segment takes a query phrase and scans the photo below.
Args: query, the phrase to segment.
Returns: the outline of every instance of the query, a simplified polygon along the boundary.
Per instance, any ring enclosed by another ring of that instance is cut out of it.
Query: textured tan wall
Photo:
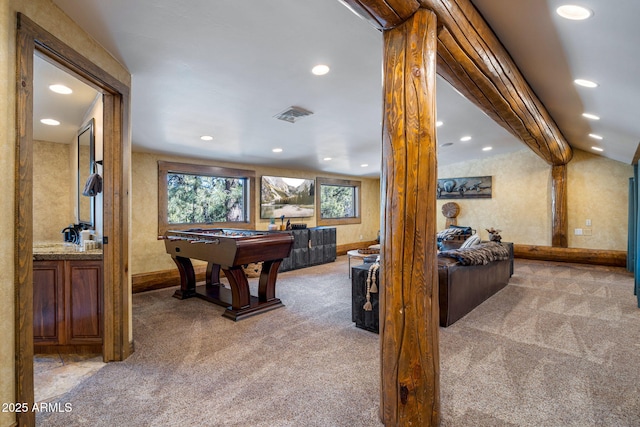
[[[450,200],[459,203],[461,210],[457,224],[471,226],[478,231],[483,239],[489,239],[485,229],[492,227],[502,230],[502,240],[521,244],[551,246],[551,167],[527,148],[511,154],[441,167],[439,171],[439,178],[447,178],[489,175],[493,177],[493,197],[489,199],[468,199],[438,200],[438,229],[444,229],[445,219],[441,212],[442,205]],[[573,159],[567,167],[568,185],[568,203],[569,247],[594,249],[627,250],[627,222],[628,178],[634,174],[631,166],[575,149]],[[574,228],[585,228],[585,222],[587,218],[592,220],[592,236],[573,236]]]
[[[70,224],[79,222],[77,215],[77,204],[79,199],[88,204],[95,203],[94,227],[96,239],[101,239],[104,220],[103,215],[103,192],[91,199],[79,195],[79,190],[76,185],[78,162],[77,139],[73,138],[68,144],[57,144],[62,151],[66,145],[68,152],[68,160],[67,164],[54,157],[52,159],[62,169],[49,165],[49,154],[60,157],[65,155],[61,152],[54,153],[56,147],[49,145],[51,153],[43,152],[39,153],[39,161],[34,151],[34,202],[38,199],[39,203],[34,203],[34,242],[51,241],[60,241],[62,238],[60,230]],[[95,99],[82,118],[78,130],[92,119],[94,120],[94,150],[95,160],[103,160],[103,109],[102,94],[97,94]],[[68,174],[70,181],[65,180],[69,185],[61,185],[60,177],[64,174]],[[89,156],[89,146],[81,146],[82,156]],[[98,174],[103,175],[103,165],[96,165]],[[68,199],[71,204],[71,215],[68,214]],[[45,148],[34,145],[34,150],[45,150]],[[42,144],[55,144],[48,141],[41,141]],[[59,204],[57,196],[64,196]],[[48,220],[50,211],[52,215],[52,221]],[[80,189],[84,186],[84,182],[80,182]]]
[[[256,171],[257,183],[262,175],[271,175],[298,178],[313,178],[320,176],[348,179],[356,179],[361,181],[362,203],[362,223],[337,226],[337,241],[338,245],[360,241],[361,234],[363,240],[375,240],[379,228],[380,214],[379,179],[364,179],[345,176],[319,174],[315,172],[288,169],[268,168],[258,166],[206,161],[145,153],[134,152],[132,158],[132,223],[131,270],[133,274],[169,269],[176,266],[166,253],[163,242],[157,240],[158,232],[157,218],[158,204],[158,185],[157,164],[158,160],[211,165],[252,170]],[[259,188],[256,200],[256,229],[266,230],[269,219],[259,220]],[[311,227],[316,225],[316,218],[305,218],[300,221]]]
[[[33,160],[33,236],[34,242],[62,241],[61,229],[74,222],[75,210],[74,194],[75,174],[71,167],[71,145],[67,144],[44,141],[34,141]]]
[[[16,88],[15,75],[17,12],[21,12],[79,52],[99,65],[128,86],[130,85],[130,76],[127,70],[123,67],[97,43],[90,38],[49,0],[0,0],[0,183],[0,233],[3,237],[0,241],[0,325],[0,402],[15,402],[15,391],[14,382],[15,376],[14,305],[14,234],[15,208],[14,200],[15,188],[15,112]],[[0,426],[10,426],[15,420],[15,414],[0,411]]]
[[[567,169],[568,183],[568,214],[569,236],[568,241],[569,247],[601,249],[627,250],[628,216],[628,196],[629,178],[633,176],[633,167],[580,150],[574,150],[574,156]],[[575,228],[591,229],[591,235],[574,235]],[[591,219],[591,226],[586,226],[586,219]]]
[[[530,150],[524,149],[513,154],[439,167],[438,178],[450,178],[480,176],[492,176],[492,190],[493,194],[491,199],[454,199],[438,200],[437,206],[438,230],[445,228],[445,218],[441,212],[442,204],[451,201],[460,205],[460,213],[457,219],[458,225],[472,226],[484,240],[489,238],[485,229],[493,227],[500,230],[504,241],[538,245],[551,245],[550,229],[551,219],[549,208],[550,204],[549,190],[550,186],[550,170],[547,164]]]
[[[33,190],[34,242],[62,241],[61,229],[71,224],[78,222],[77,213],[78,188],[76,184],[78,163],[77,142],[75,138],[67,144],[44,141],[34,141],[33,174]],[[103,159],[102,150],[103,132],[102,128],[103,116],[103,107],[100,96],[97,101],[90,107],[82,121],[82,126],[94,117],[94,127],[95,151],[96,159]],[[103,194],[99,193],[95,198],[95,224],[97,236],[102,236],[103,217],[102,212]],[[83,156],[89,156],[89,146],[81,146]],[[82,198],[87,204],[93,202],[86,198]],[[98,166],[98,171],[102,176],[102,166]],[[84,182],[79,185],[84,186]]]

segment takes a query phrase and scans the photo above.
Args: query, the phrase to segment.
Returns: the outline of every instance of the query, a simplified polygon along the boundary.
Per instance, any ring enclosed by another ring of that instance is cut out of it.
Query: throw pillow
[[[462,234],[466,234],[470,235],[473,234],[473,231],[471,227],[469,226],[465,226],[451,225],[450,224],[449,229],[457,229]]]
[[[468,248],[475,245],[480,244],[481,240],[478,234],[474,234],[465,240],[463,244],[460,247],[460,249]]]
[[[452,239],[451,238],[454,236],[463,234],[463,233],[462,229],[458,228],[449,228],[438,232],[437,237],[439,241]]]

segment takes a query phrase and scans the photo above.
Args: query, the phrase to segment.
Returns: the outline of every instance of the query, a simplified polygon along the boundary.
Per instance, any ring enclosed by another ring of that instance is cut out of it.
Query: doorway
[[[130,296],[128,264],[129,182],[130,171],[129,102],[129,87],[49,33],[22,14],[18,14],[17,48],[16,139],[16,187],[15,268],[16,354],[15,379],[16,401],[28,403],[30,408],[34,402],[33,375],[33,125],[33,79],[34,53],[38,52],[42,57],[66,70],[101,93],[103,100],[103,132],[104,146],[103,173],[104,241],[103,251],[104,319],[103,358],[105,362],[126,359],[132,351],[132,343],[130,327]],[[35,425],[35,412],[17,413],[18,424],[28,426]]]
[[[63,69],[44,58],[36,51],[34,57],[33,90],[33,224],[34,374],[34,402],[47,401],[66,392],[104,366],[102,350],[103,301],[101,249],[91,248],[102,240],[102,192],[88,198],[81,194],[90,175],[94,171],[102,175],[102,159],[103,111],[102,94]],[[77,235],[77,229],[85,229],[87,234]],[[87,243],[81,242],[81,236],[86,237]]]

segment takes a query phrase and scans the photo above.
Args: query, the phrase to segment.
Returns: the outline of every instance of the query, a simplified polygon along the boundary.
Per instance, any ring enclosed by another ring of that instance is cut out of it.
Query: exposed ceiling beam
[[[366,19],[375,27],[380,30],[385,30],[393,28],[403,23],[410,17],[420,8],[420,4],[418,0],[340,0],[357,14]]]
[[[638,164],[638,163],[640,160],[640,142],[637,147],[631,164],[634,165]]]
[[[469,0],[420,0],[423,7],[433,10],[437,15],[440,28],[438,48],[439,64],[438,73],[460,92],[477,105],[498,123],[521,140],[548,163],[552,165],[564,165],[572,159],[572,149],[542,103],[537,97],[506,50],[477,10]]]
[[[508,53],[480,14],[469,0],[420,0],[419,6],[434,11],[438,19],[438,66],[437,73],[499,124],[523,142],[550,165],[562,165],[568,163],[573,156],[572,149],[542,103],[537,97]],[[415,0],[341,0],[380,30],[386,30],[396,26],[417,10]]]

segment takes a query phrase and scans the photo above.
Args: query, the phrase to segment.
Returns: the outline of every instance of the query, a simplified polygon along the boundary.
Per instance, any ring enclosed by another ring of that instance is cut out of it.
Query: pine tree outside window
[[[360,181],[323,178],[318,178],[317,204],[319,205],[317,220],[318,225],[335,225],[360,223]]]
[[[231,222],[242,222],[246,221],[245,190],[245,178],[235,178],[177,173],[167,173],[168,207],[168,224]]]
[[[166,230],[203,227],[212,228],[254,228],[255,216],[251,209],[254,198],[251,190],[255,183],[255,171],[250,171],[209,166],[165,162],[159,161],[158,165],[159,175],[159,216],[158,221],[159,235],[165,234]]]

